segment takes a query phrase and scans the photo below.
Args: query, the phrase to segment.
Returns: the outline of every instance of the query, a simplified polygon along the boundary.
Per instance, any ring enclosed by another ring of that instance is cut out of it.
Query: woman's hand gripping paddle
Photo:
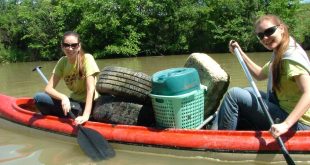
[[[84,127],[81,125],[77,125],[78,129],[77,137],[77,141],[80,146],[80,147],[84,152],[87,155],[93,160],[98,161],[105,159],[107,159],[115,156],[115,152],[114,150],[108,142],[101,134],[94,130],[89,128]],[[48,81],[40,69],[41,67],[38,66],[33,69],[33,71],[37,71],[45,82],[48,83]],[[70,111],[69,110],[69,115],[72,119],[76,118],[74,114]],[[75,104],[71,104],[72,108],[77,108]]]
[[[251,85],[258,100],[260,105],[262,106],[264,112],[267,117],[270,124],[271,125],[275,124],[269,113],[267,105],[266,105],[261,96],[259,91],[258,90],[246,65],[238,49],[239,48],[234,48],[234,52],[238,59],[238,60],[242,67],[250,84]],[[295,165],[295,164],[289,153],[286,148],[280,136],[276,138],[276,139],[281,149],[283,155],[288,165]]]

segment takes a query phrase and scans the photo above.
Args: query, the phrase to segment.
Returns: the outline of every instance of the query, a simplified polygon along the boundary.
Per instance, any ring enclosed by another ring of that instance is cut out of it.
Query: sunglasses
[[[79,43],[71,43],[73,44],[66,43],[62,43],[62,46],[65,48],[70,48],[71,47],[73,49],[77,48],[79,45]]]
[[[276,25],[276,26],[271,27],[267,29],[262,32],[256,34],[258,39],[262,40],[265,36],[268,37],[275,33],[275,32],[279,26],[280,25]]]

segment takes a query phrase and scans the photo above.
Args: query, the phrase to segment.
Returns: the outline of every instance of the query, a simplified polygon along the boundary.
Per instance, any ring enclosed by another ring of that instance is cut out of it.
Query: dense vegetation
[[[159,55],[180,54],[194,52],[227,52],[227,44],[230,39],[235,39],[239,41],[246,51],[259,51],[264,50],[259,44],[253,32],[253,22],[257,16],[267,13],[279,15],[290,27],[291,32],[304,46],[309,48],[310,39],[309,5],[301,5],[298,0],[241,0],[237,1],[229,0],[162,0],[158,1],[152,0],[0,0],[0,62],[32,61],[37,60],[57,60],[61,55],[60,44],[61,36],[65,31],[74,30],[81,34],[84,49],[92,54],[97,58],[150,55]]]

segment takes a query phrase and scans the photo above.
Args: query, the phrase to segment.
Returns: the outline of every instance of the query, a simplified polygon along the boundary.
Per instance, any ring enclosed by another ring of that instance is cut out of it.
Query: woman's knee
[[[244,91],[244,89],[237,87],[233,87],[229,89],[227,93],[226,97],[228,97],[232,99],[237,99],[243,95]]]
[[[44,92],[39,92],[35,94],[34,99],[36,103],[47,102],[48,100],[48,103],[51,99],[51,97],[47,94]]]
[[[240,108],[247,107],[253,107],[251,106],[256,105],[256,102],[255,95],[246,89],[237,87],[232,87],[228,92],[225,98],[225,99],[231,103],[233,103]]]
[[[240,91],[242,90],[244,90],[238,87],[233,87],[229,89],[225,96],[223,101],[221,105],[221,111],[227,111],[227,113],[231,113],[233,111],[237,113],[238,110],[239,109],[234,107],[238,107],[238,100],[241,98],[239,98],[241,94]]]
[[[255,96],[257,96],[257,94],[255,90],[254,91],[253,87],[247,87],[243,89],[247,91],[250,93]],[[263,99],[266,99],[267,95],[266,92],[260,91],[259,92],[260,94]]]
[[[53,104],[52,98],[47,94],[43,92],[39,92],[35,94],[34,98],[36,106],[43,115],[48,115],[52,113],[51,110],[54,105]]]

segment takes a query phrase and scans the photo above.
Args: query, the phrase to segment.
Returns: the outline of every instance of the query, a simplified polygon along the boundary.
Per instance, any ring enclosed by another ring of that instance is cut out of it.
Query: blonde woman
[[[264,15],[257,20],[255,24],[255,32],[261,44],[266,48],[273,51],[271,60],[262,67],[254,63],[241,49],[237,42],[230,42],[229,46],[231,53],[235,47],[241,52],[241,55],[254,78],[259,81],[268,79],[268,86],[267,93],[261,91],[261,94],[268,107],[271,116],[277,123],[273,125],[270,125],[251,87],[242,89],[237,87],[231,88],[225,96],[220,108],[218,119],[218,129],[223,129],[234,130],[238,128],[261,130],[269,130],[275,138],[285,133],[289,130],[310,130],[310,63],[307,54],[295,40],[289,35],[288,28],[276,15]]]
[[[80,38],[78,34],[71,31],[69,31],[64,34],[61,45],[62,50],[65,55],[57,63],[54,69],[51,77],[46,87],[45,88],[45,92],[37,93],[34,98],[36,102],[36,105],[42,114],[47,115],[53,115],[62,117],[67,116],[67,113],[71,110],[71,106],[72,102],[78,103],[79,106],[82,107],[81,111],[72,111],[75,115],[79,115],[75,120],[76,124],[81,124],[89,120],[91,113],[92,108],[94,104],[94,100],[98,97],[98,93],[95,90],[96,76],[99,72],[99,69],[92,55],[86,53],[82,50]],[[62,78],[66,85],[72,93],[71,93],[69,97],[59,91],[55,89],[57,85]]]

